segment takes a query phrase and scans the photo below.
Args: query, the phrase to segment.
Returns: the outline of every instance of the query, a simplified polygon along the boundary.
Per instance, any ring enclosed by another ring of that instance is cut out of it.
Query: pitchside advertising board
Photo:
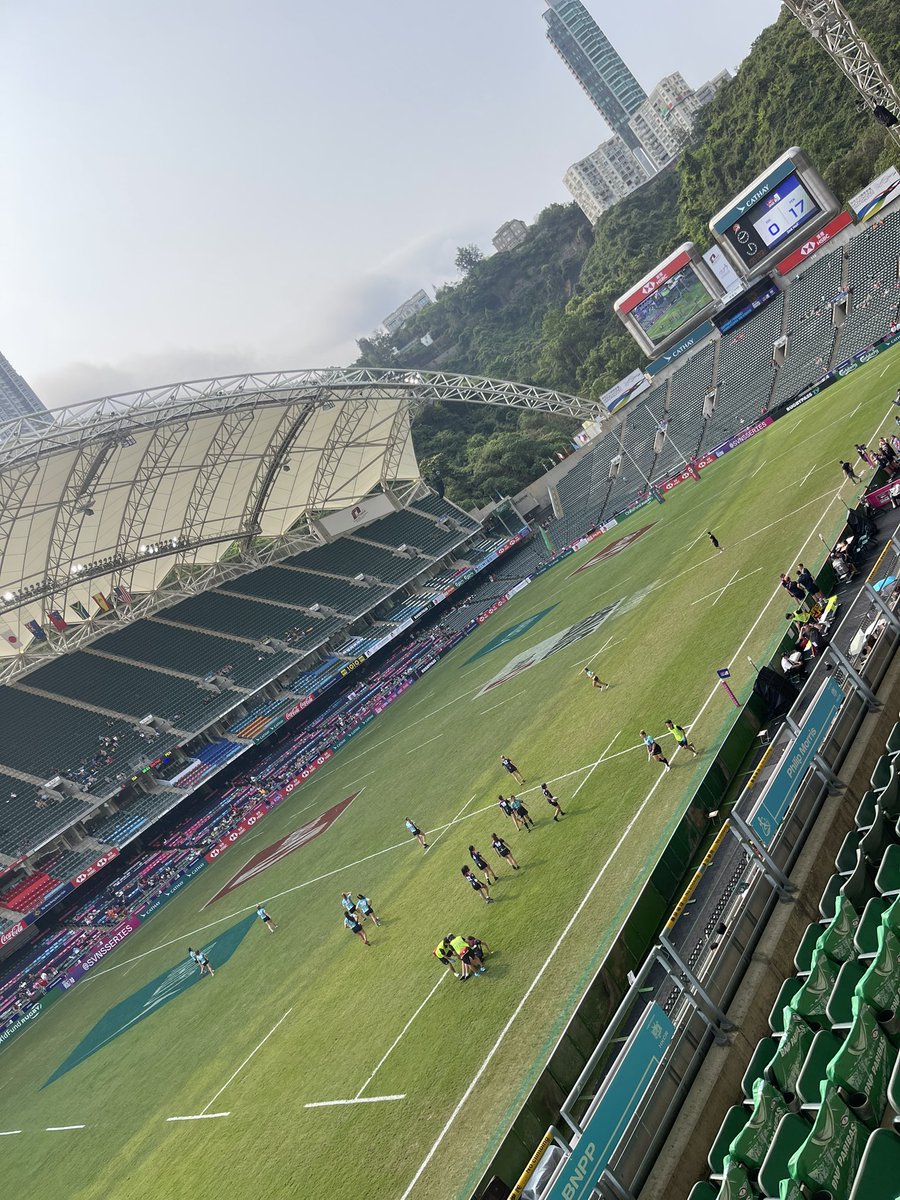
[[[724,293],[724,288],[693,243],[687,242],[678,247],[672,254],[614,303],[615,313],[648,356],[653,357],[670,348],[716,310]]]
[[[747,279],[761,276],[837,215],[840,207],[836,198],[799,147],[792,147],[773,163],[711,219],[710,231],[738,274]]]
[[[888,205],[900,197],[900,173],[895,166],[891,166],[848,202],[848,206],[858,221],[863,222],[872,219]]]

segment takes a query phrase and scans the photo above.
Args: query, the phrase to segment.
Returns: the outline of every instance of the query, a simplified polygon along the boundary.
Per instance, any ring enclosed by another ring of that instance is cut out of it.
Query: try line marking
[[[382,1096],[347,1099],[340,1099],[309,1103],[304,1105],[305,1108],[317,1108],[333,1106],[341,1106],[372,1103],[378,1103],[388,1101],[398,1101],[405,1098],[405,1094],[397,1094],[395,1095],[386,1095]]]
[[[76,1130],[84,1129],[86,1126],[83,1124],[77,1124],[73,1125],[70,1125],[58,1127],[46,1127],[46,1131],[50,1132]]]

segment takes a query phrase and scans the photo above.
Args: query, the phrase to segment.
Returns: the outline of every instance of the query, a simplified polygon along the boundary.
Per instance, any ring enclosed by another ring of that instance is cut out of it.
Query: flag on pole
[[[121,604],[126,605],[132,604],[132,596],[129,590],[123,585],[117,585],[113,590],[114,594]]]
[[[92,598],[98,606],[102,613],[108,612],[112,611],[112,606],[108,597],[101,592],[92,595]]]
[[[21,646],[21,642],[18,636],[6,625],[0,627],[0,637],[3,641],[11,646],[16,647]]]
[[[68,628],[68,624],[58,610],[53,610],[49,612],[48,617],[50,623],[56,630],[62,632]]]
[[[89,620],[90,616],[89,612],[82,602],[76,601],[70,605],[73,611],[83,620]]]
[[[35,620],[30,621],[25,623],[25,628],[31,632],[36,640],[46,640],[46,634],[41,624]]]

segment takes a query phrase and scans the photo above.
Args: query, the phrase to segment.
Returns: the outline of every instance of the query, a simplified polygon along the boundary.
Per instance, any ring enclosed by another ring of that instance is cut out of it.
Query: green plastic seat
[[[884,809],[889,818],[896,819],[900,814],[900,774],[895,763],[891,768],[887,784],[878,793],[878,802]]]
[[[819,912],[824,920],[829,921],[834,917],[836,900],[845,881],[845,877],[839,874],[834,874],[828,880],[819,902]]]
[[[862,912],[869,899],[876,894],[876,886],[869,873],[867,864],[862,852],[858,850],[856,866],[851,874],[847,876],[840,889],[840,894],[846,897],[854,907],[857,912]]]
[[[803,935],[794,956],[794,967],[799,975],[808,975],[817,943],[825,928],[823,923],[815,923],[808,926]]]
[[[842,1047],[842,1041],[832,1031],[823,1029],[816,1033],[802,1066],[797,1080],[796,1095],[802,1104],[820,1104],[821,1084],[826,1077],[826,1068]]]
[[[865,972],[865,965],[854,959],[842,964],[826,1008],[826,1017],[833,1032],[844,1033],[850,1028],[853,1018],[852,1002],[857,987]]]
[[[847,897],[839,892],[835,904],[835,915],[822,931],[816,943],[816,949],[825,954],[834,962],[840,964],[846,962],[855,956],[854,937],[860,921],[859,913]]]
[[[886,925],[879,927],[877,952],[855,988],[856,995],[870,1007],[887,1034],[896,1041],[900,1040],[900,972],[900,938]]]
[[[765,1068],[765,1078],[779,1089],[784,1099],[790,1104],[796,1104],[796,1089],[798,1077],[813,1040],[814,1033],[804,1019],[788,1007],[787,1012],[787,1027],[772,1058]]]
[[[773,1033],[782,1035],[785,1031],[785,1010],[802,985],[802,980],[795,975],[786,979],[782,984],[769,1015],[769,1026]]]
[[[749,1115],[746,1109],[741,1105],[733,1105],[728,1109],[717,1134],[708,1153],[708,1159],[711,1175],[714,1179],[723,1175],[724,1171],[724,1161],[733,1140],[748,1122]]]
[[[764,1077],[764,1069],[767,1063],[770,1062],[778,1046],[778,1039],[774,1037],[764,1037],[758,1042],[742,1079],[742,1092],[748,1100],[753,1098],[753,1085],[759,1079]]]
[[[889,1129],[878,1129],[871,1134],[866,1144],[853,1184],[849,1200],[896,1200],[900,1192],[900,1135]]]
[[[897,1056],[897,1049],[893,1047],[876,1019],[875,1012],[858,995],[854,999],[854,1020],[845,1040],[827,1066],[827,1079],[839,1089],[849,1109],[870,1128],[879,1126],[888,1100],[888,1086]]]
[[[881,792],[891,783],[893,776],[893,762],[890,754],[883,754],[877,761],[870,779],[870,787],[877,792]]]
[[[801,1116],[791,1113],[783,1118],[778,1126],[757,1178],[758,1188],[763,1196],[776,1200],[779,1196],[781,1181],[789,1177],[788,1163],[793,1156],[806,1141],[811,1131],[811,1125]]]
[[[810,971],[790,1003],[791,1009],[805,1019],[812,1029],[824,1028],[828,1023],[827,1005],[835,985],[840,968],[824,953],[817,949],[814,955]]]
[[[894,1123],[896,1127],[900,1122],[900,1057],[898,1057],[891,1075],[888,1086],[888,1103],[894,1114]]]
[[[760,1169],[780,1120],[791,1111],[778,1089],[761,1077],[754,1083],[753,1109],[748,1121],[731,1142],[729,1153],[732,1159],[743,1165],[746,1169],[754,1173]]]
[[[854,937],[854,944],[858,957],[867,958],[874,956],[877,949],[877,932],[882,920],[882,916],[890,902],[881,896],[876,896],[868,902],[863,913],[861,920]]]
[[[878,804],[873,822],[859,840],[859,849],[868,864],[874,867],[880,862],[886,849],[894,839],[894,832],[891,821],[889,821],[882,806]]]
[[[714,1185],[707,1181],[701,1181],[695,1184],[688,1195],[688,1200],[717,1200],[718,1194],[718,1188]]]
[[[824,1194],[837,1200],[848,1195],[860,1163],[868,1136],[868,1129],[850,1110],[833,1087],[823,1081],[820,1106],[810,1134],[789,1160],[788,1174],[812,1195]]]
[[[724,1170],[716,1200],[758,1200],[758,1194],[751,1181],[746,1167],[729,1154],[724,1161]]]
[[[863,832],[855,827],[846,834],[835,860],[835,868],[838,874],[845,876],[851,874],[856,865],[857,851],[863,838]]]
[[[886,897],[892,897],[900,895],[900,845],[894,843],[889,846],[885,852],[877,871],[875,885],[879,894]]]
[[[871,825],[874,818],[877,801],[877,792],[870,788],[864,795],[857,809],[854,820],[856,827],[860,829],[866,829]]]
[[[900,721],[894,725],[887,740],[885,748],[887,754],[893,757],[900,753]]]

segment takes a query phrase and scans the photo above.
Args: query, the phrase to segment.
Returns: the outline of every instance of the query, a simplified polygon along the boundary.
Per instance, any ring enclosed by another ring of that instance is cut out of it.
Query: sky
[[[513,216],[530,222],[544,206],[570,199],[561,182],[565,169],[609,135],[600,117],[545,38],[541,0],[156,0],[141,5],[134,0],[0,0],[0,146],[6,179],[0,197],[0,348],[50,406],[181,380],[222,374],[347,364],[356,354],[355,342],[419,287],[429,290],[453,277],[456,246],[473,241],[488,253],[495,228]],[[780,1],[644,0],[638,5],[587,0],[588,7],[646,89],[677,68],[693,86],[739,63],[762,28],[777,17]]]

